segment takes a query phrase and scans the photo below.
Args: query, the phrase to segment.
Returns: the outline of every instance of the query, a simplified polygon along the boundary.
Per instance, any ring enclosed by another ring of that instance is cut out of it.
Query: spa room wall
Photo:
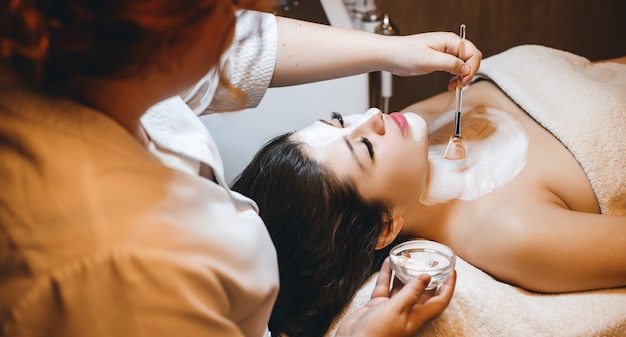
[[[485,58],[520,44],[538,44],[568,51],[581,55],[591,60],[613,58],[626,55],[626,1],[618,0],[463,0],[374,0],[379,11],[388,13],[392,21],[402,35],[432,31],[452,31],[458,33],[459,25],[464,22],[467,27],[467,37],[481,49]],[[436,73],[425,76],[411,77],[393,77],[393,96],[390,101],[390,111],[397,111],[419,100],[429,97],[446,89],[450,76],[446,73]],[[380,107],[378,86],[370,85],[370,105]],[[370,74],[370,81],[377,81],[377,74]]]

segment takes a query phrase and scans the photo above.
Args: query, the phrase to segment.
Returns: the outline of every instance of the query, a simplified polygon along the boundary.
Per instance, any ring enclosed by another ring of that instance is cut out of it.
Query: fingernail
[[[430,282],[431,277],[427,274],[422,274],[420,275],[419,276],[419,281],[427,287]]]
[[[470,72],[470,67],[468,65],[464,64],[461,69],[461,75],[468,75]]]

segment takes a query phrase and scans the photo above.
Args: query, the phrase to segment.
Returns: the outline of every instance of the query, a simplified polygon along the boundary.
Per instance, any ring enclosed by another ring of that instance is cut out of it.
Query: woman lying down
[[[336,113],[297,132],[277,137],[264,146],[234,184],[234,189],[256,200],[278,252],[281,288],[270,322],[270,331],[290,336],[322,336],[358,289],[379,267],[391,244],[401,238],[422,237],[450,246],[461,258],[503,282],[541,293],[571,292],[626,286],[626,115],[626,64],[611,62],[593,64],[584,58],[541,46],[521,46],[484,60],[480,71],[487,80],[478,81],[464,89],[462,136],[467,159],[454,162],[443,158],[452,129],[454,92],[443,93],[408,107],[405,112],[386,115],[374,108],[361,115],[341,115]]]

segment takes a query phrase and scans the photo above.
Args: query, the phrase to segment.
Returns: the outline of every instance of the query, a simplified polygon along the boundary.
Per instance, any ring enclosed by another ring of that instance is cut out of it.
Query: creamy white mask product
[[[426,205],[430,205],[447,202],[454,199],[473,200],[488,193],[505,184],[515,177],[525,167],[528,145],[528,139],[522,127],[511,117],[505,112],[493,108],[477,107],[470,111],[463,118],[463,139],[466,149],[466,159],[461,161],[453,161],[444,159],[449,133],[442,132],[442,128],[453,120],[453,114],[446,114],[431,123],[429,127],[430,140],[429,153],[429,175],[427,185],[421,197],[421,202]],[[440,138],[445,137],[445,142]]]
[[[414,141],[419,144],[426,144],[427,140],[427,133],[423,131],[427,130],[426,121],[421,117],[413,113],[405,113],[403,114],[407,121],[408,125],[411,130],[411,135]]]
[[[316,147],[321,147],[349,134],[355,129],[366,122],[375,115],[381,111],[376,108],[371,108],[364,113],[366,114],[352,115],[344,116],[346,128],[337,128],[321,127],[320,123],[315,123],[302,129],[298,132],[300,139],[310,145]]]

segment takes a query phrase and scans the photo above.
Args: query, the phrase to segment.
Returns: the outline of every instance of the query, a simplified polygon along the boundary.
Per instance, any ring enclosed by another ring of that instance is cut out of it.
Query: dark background
[[[591,60],[613,58],[626,55],[626,0],[430,0],[374,0],[379,11],[388,13],[392,21],[402,35],[433,31],[451,31],[457,33],[461,23],[467,24],[467,38],[480,48],[484,58],[496,54],[516,45],[527,44],[538,44],[568,51],[585,57]],[[444,73],[434,73],[429,75],[413,77],[394,77],[393,85],[394,92],[390,102],[390,111],[397,111],[415,102],[446,90],[451,75]],[[372,106],[380,106],[377,86],[371,84],[370,101]],[[370,79],[376,80],[375,75],[371,75]]]

